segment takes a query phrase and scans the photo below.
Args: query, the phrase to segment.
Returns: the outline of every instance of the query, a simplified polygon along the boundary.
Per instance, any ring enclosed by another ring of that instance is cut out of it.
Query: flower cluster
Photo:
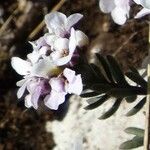
[[[128,17],[129,19],[129,15],[131,0],[100,0],[99,3],[100,9],[105,13],[111,13],[112,19],[113,17],[114,22],[120,25],[123,25],[126,21]],[[138,12],[136,16],[135,17],[135,18],[139,18],[145,16],[145,15],[150,14],[150,1],[148,0],[133,0],[136,4],[140,5],[144,8],[139,12]]]
[[[30,42],[33,48],[33,51],[27,55],[27,60],[24,60],[18,57],[12,57],[11,64],[17,73],[23,76],[22,80],[17,82],[17,86],[20,87],[17,93],[17,97],[21,98],[26,90],[28,91],[28,95],[25,96],[25,106],[29,108],[30,107],[37,109],[40,102],[44,101],[44,104],[51,109],[56,110],[58,109],[59,105],[63,103],[65,99],[66,94],[75,94],[80,95],[83,87],[82,82],[81,75],[76,75],[74,70],[70,68],[77,63],[79,56],[77,49],[77,47],[82,47],[88,44],[88,38],[83,32],[79,30],[75,30],[73,27],[83,16],[77,13],[69,16],[68,18],[63,14],[59,12],[53,12],[45,16],[45,21],[48,32],[37,40],[33,42]]]

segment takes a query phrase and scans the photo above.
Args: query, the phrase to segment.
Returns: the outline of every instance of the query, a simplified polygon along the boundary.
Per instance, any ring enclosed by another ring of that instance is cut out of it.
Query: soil
[[[60,0],[10,0],[5,1],[0,0],[0,69],[1,67],[0,76],[0,149],[11,150],[15,149],[16,150],[33,150],[50,150],[55,144],[52,133],[47,133],[45,130],[45,125],[46,121],[55,119],[54,112],[42,109],[36,111],[32,109],[26,110],[23,103],[23,100],[17,100],[16,93],[17,89],[16,82],[22,78],[11,68],[10,61],[12,56],[18,56],[25,59],[27,53],[28,53],[32,50],[31,46],[28,42],[28,40],[34,40],[43,35],[46,30],[44,27],[33,37],[29,39],[31,33],[43,19],[44,15],[48,13]],[[140,67],[143,59],[148,55],[148,16],[138,20],[129,19],[125,25],[121,26],[116,25],[112,20],[110,15],[101,13],[98,4],[98,0],[73,0],[65,2],[59,10],[67,15],[78,12],[83,14],[84,18],[80,22],[79,26],[77,27],[87,34],[90,40],[90,43],[88,49],[88,56],[96,57],[93,54],[97,48],[98,52],[104,55],[110,54],[115,56],[125,71],[129,70],[129,66]],[[135,14],[140,8],[135,6],[133,10],[130,14]],[[130,17],[133,18],[133,15]]]

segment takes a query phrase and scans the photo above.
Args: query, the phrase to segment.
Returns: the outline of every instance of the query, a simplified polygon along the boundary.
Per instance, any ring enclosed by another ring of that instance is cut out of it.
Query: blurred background
[[[37,39],[46,32],[45,24],[41,23],[45,15],[53,10],[62,12],[67,15],[78,12],[84,15],[84,17],[78,25],[79,29],[86,33],[90,40],[89,46],[87,50],[87,54],[89,61],[93,61],[95,57],[93,53],[98,52],[104,55],[110,54],[116,57],[125,72],[132,66],[140,68],[144,59],[148,54],[148,28],[147,17],[138,20],[130,19],[128,21],[125,25],[121,26],[116,25],[112,20],[110,15],[102,13],[99,8],[99,1],[97,0],[46,0],[0,0],[0,150],[51,150],[59,144],[55,141],[52,130],[47,131],[46,124],[47,126],[47,120],[50,123],[59,118],[59,114],[63,112],[58,113],[47,110],[40,110],[26,109],[23,102],[23,99],[17,101],[16,93],[17,91],[16,82],[22,78],[11,68],[10,61],[12,56],[18,56],[25,59],[26,58],[26,54],[32,51],[32,46],[27,42]],[[134,6],[131,12],[131,19],[141,7]],[[91,150],[91,149],[95,150],[97,148],[84,148]],[[66,148],[61,148],[61,150],[70,150]],[[82,100],[79,98],[74,98],[77,100]],[[85,144],[86,140],[84,140]]]

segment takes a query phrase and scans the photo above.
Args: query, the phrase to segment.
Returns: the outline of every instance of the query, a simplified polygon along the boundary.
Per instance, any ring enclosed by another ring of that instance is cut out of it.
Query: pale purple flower
[[[65,101],[65,97],[67,93],[71,94],[75,94],[80,95],[82,91],[83,87],[81,76],[82,75],[75,75],[75,71],[71,70],[72,69],[65,68],[62,74],[63,75],[57,76],[59,77],[51,78],[50,82],[49,80],[50,87],[51,85],[51,90],[50,94],[45,97],[44,101],[46,106],[50,108],[51,109],[57,110],[60,104],[61,104]]]
[[[135,3],[142,6],[143,7],[141,11],[137,13],[138,14],[134,17],[136,18],[140,18],[146,15],[150,14],[150,0],[134,0]]]
[[[20,98],[22,97],[26,89],[27,89],[28,93],[29,93],[25,98],[25,105],[27,108],[31,107],[35,107],[33,108],[38,109],[38,102],[40,98],[40,96],[44,96],[48,94],[49,94],[50,90],[50,85],[48,84],[48,80],[42,78],[32,77],[26,76],[25,79],[22,80],[17,82],[17,86],[19,86],[20,87],[17,93],[17,97]]]
[[[129,13],[130,9],[129,0],[100,0],[99,3],[100,9],[105,13],[111,13],[112,19],[113,17],[114,22],[120,25],[123,25],[126,21],[128,17],[129,19]]]
[[[83,87],[82,82],[81,75],[75,75],[75,71],[65,67],[70,67],[72,63],[73,65],[72,58],[75,63],[75,58],[80,56],[77,52],[77,47],[82,47],[88,44],[88,38],[83,32],[79,30],[75,30],[72,26],[78,22],[82,18],[82,14],[73,14],[67,18],[63,13],[55,12],[50,14],[46,15],[45,19],[49,32],[42,37],[35,41],[30,42],[33,48],[33,51],[27,55],[27,60],[24,60],[18,57],[13,57],[11,60],[11,64],[15,71],[19,74],[23,76],[23,79],[17,82],[17,86],[19,87],[17,94],[17,98],[21,98],[24,94],[26,90],[28,93],[25,97],[25,105],[27,108],[32,107],[38,110],[39,101],[44,101],[45,105],[51,109],[56,110],[58,109],[59,105],[63,103],[65,99],[66,94],[75,94],[79,95],[82,91]]]
[[[65,79],[61,78],[55,77],[57,78],[52,78],[49,82],[49,83],[51,86],[51,90],[50,94],[45,97],[44,101],[45,105],[51,109],[57,110],[60,104],[61,104],[65,101],[65,97],[67,93],[66,92],[64,88],[64,80]]]
[[[73,14],[68,17],[62,13],[58,12],[53,12],[51,13],[46,15],[45,18],[45,22],[49,31],[50,34],[54,34],[61,37],[65,37],[66,35],[70,34],[70,30],[72,26],[76,24],[76,23],[84,16],[78,13],[74,14]]]

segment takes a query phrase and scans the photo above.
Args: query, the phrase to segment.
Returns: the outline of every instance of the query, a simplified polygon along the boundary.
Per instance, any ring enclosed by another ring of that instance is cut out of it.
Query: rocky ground
[[[52,112],[48,110],[26,110],[22,100],[18,101],[16,95],[17,88],[15,84],[20,78],[10,66],[10,60],[12,56],[18,56],[24,58],[29,51],[31,51],[31,47],[27,40],[34,40],[42,35],[45,31],[44,27],[37,31],[35,37],[32,33],[43,19],[44,15],[51,11],[53,7],[57,5],[61,1],[57,0],[10,0],[4,1],[0,0],[0,69],[1,67],[0,76],[0,149],[11,150],[13,149],[18,150],[22,149],[29,150],[46,150],[53,149],[53,147],[61,141],[59,141],[62,137],[56,139],[55,133],[55,129],[46,131],[45,126],[53,121],[53,125],[58,124],[55,126],[62,126],[61,122],[57,123],[59,117],[58,113]],[[59,10],[67,15],[77,12],[82,13],[84,17],[79,24],[79,28],[89,36],[90,42],[87,52],[90,60],[95,58],[93,52],[98,52],[104,55],[111,54],[115,56],[126,72],[131,65],[137,68],[140,68],[142,61],[148,54],[148,28],[147,17],[137,20],[130,19],[125,25],[121,26],[114,24],[109,15],[101,13],[98,6],[98,0],[74,0],[70,1],[68,0],[61,6]],[[89,113],[84,111],[81,106],[79,107],[81,99],[78,98],[74,104],[73,103],[74,99],[70,99],[71,103],[69,110],[74,109],[66,115],[69,115],[68,122],[71,122],[71,116],[72,114],[72,119],[79,120],[79,124],[73,126],[73,129],[81,130],[77,136],[75,133],[74,139],[82,134],[83,125],[79,128],[80,122],[85,121],[89,122],[91,118],[95,119],[96,125],[100,125],[98,131],[102,130],[104,134],[107,128],[102,128],[101,124],[105,125],[109,123],[110,130],[107,132],[114,135],[109,139],[115,143],[114,139],[124,136],[122,132],[123,127],[121,127],[118,121],[120,117],[123,118],[121,112],[118,117],[116,116],[109,122],[102,123],[97,120],[96,116],[92,116],[92,114],[88,117],[82,115]],[[85,149],[91,150],[92,149],[99,149],[99,147],[92,147],[95,142],[98,143],[107,140],[107,135],[101,134],[98,141],[83,138],[85,145]],[[101,150],[112,150],[115,148],[110,145],[109,144],[107,149],[100,145]],[[90,138],[90,133],[93,136],[97,134],[97,130],[95,129],[88,132]],[[132,13],[133,15],[140,8],[135,6]],[[89,126],[98,127],[91,124],[86,125],[88,126],[85,130],[90,130]],[[116,123],[117,127],[111,126],[112,121]],[[86,145],[86,140],[89,141],[90,147]],[[117,128],[120,128],[119,132],[115,135]],[[80,113],[75,116],[73,114],[77,111]],[[121,121],[124,125],[124,119]],[[70,127],[68,131],[65,129],[69,134]],[[56,145],[55,149],[59,148]],[[132,122],[135,119],[131,119]],[[120,143],[119,139],[118,143]]]

